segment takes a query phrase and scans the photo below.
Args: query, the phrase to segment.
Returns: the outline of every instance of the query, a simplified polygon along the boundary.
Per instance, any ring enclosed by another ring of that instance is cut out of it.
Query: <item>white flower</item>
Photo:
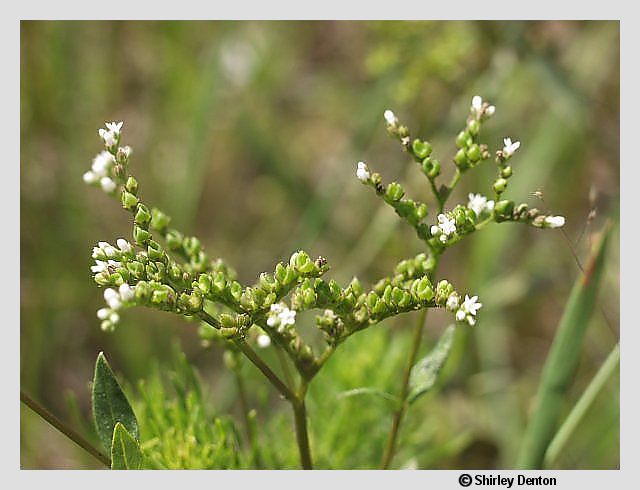
[[[96,264],[92,266],[91,267],[91,271],[96,274],[99,273],[103,272],[107,270],[107,262],[99,260],[96,260]]]
[[[135,293],[134,288],[126,283],[125,283],[119,286],[119,294],[122,301],[130,301],[135,297]]]
[[[108,131],[102,128],[101,127],[98,131],[99,136],[103,139],[104,142],[107,147],[111,147],[115,145],[117,142],[117,135],[112,131]]]
[[[295,322],[296,311],[288,309],[285,305],[280,303],[278,304],[271,304],[269,316],[267,320],[267,324],[272,327],[279,325],[280,326],[293,325]]]
[[[121,300],[120,296],[116,290],[109,288],[104,291],[104,298],[106,302],[110,308],[115,310],[121,307]]]
[[[109,316],[108,318],[111,324],[116,324],[119,322],[120,318],[120,317],[117,312],[112,312]]]
[[[97,182],[99,178],[98,174],[97,176],[93,171],[88,171],[83,174],[83,181],[88,184],[92,184]]]
[[[111,312],[111,310],[107,308],[102,308],[97,311],[97,315],[98,319],[103,320],[107,319]]]
[[[432,236],[436,236],[440,235],[441,231],[439,227],[436,225],[432,225],[430,229],[431,233]]]
[[[477,95],[472,98],[471,107],[471,109],[477,113],[480,113],[482,109],[483,101],[481,96]]]
[[[126,240],[122,238],[118,238],[116,242],[117,245],[120,250],[125,253],[131,252],[133,249],[132,245]]]
[[[565,222],[565,218],[562,216],[546,216],[544,220],[545,225],[550,228],[558,228],[564,226]]]
[[[461,309],[459,309],[456,313],[456,318],[458,321],[462,321],[465,319],[466,315],[466,313]]]
[[[259,334],[257,338],[257,343],[260,348],[264,348],[268,347],[271,343],[271,340],[269,336],[265,334]]]
[[[130,146],[126,145],[126,146],[119,148],[119,149],[122,153],[127,160],[130,156],[132,152],[132,150]]]
[[[100,184],[104,192],[109,193],[114,192],[117,186],[116,184],[111,178],[107,177],[102,177],[100,180]]]
[[[494,105],[491,105],[486,108],[485,113],[486,116],[490,117],[494,115],[496,109]]]
[[[115,134],[119,134],[123,124],[122,120],[121,122],[106,122],[105,124],[106,128]]]
[[[510,157],[520,147],[520,142],[518,141],[514,142],[509,138],[504,138],[504,145],[503,152],[505,156]]]
[[[328,319],[332,321],[336,319],[337,318],[333,310],[329,309],[325,309],[327,310],[324,310],[324,316]]]
[[[465,299],[463,303],[462,308],[468,313],[473,316],[477,315],[477,311],[482,307],[482,304],[477,302],[478,298],[477,295],[470,298],[468,295],[465,295]]]
[[[398,124],[398,120],[394,113],[392,111],[388,109],[384,111],[384,117],[388,125],[393,126],[397,125]]]
[[[457,310],[459,305],[459,299],[458,294],[454,293],[452,294],[451,294],[447,300],[446,305],[447,309],[448,309],[452,311]]]
[[[468,195],[469,201],[467,207],[472,210],[473,210],[478,218],[485,210],[492,211],[494,206],[494,200],[487,201],[486,197],[480,194],[475,194],[471,193]]]
[[[449,218],[443,214],[439,214],[437,217],[440,229],[444,235],[448,236],[456,232],[455,219]]]
[[[360,161],[357,165],[356,175],[359,180],[363,182],[368,182],[371,176],[368,167],[364,162]]]
[[[93,173],[98,177],[103,177],[107,176],[108,171],[115,162],[113,155],[107,151],[102,151],[94,157],[91,168]]]

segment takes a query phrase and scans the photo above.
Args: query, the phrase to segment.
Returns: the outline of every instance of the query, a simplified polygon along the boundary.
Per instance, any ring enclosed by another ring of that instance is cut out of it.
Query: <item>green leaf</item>
[[[112,436],[116,425],[119,421],[137,441],[139,437],[138,423],[134,413],[112,370],[102,352],[97,357],[92,390],[92,408],[94,421],[99,438],[107,451],[111,450]]]
[[[136,470],[141,469],[143,461],[143,454],[138,443],[121,423],[117,422],[113,431],[113,437],[111,447],[111,470]]]
[[[447,359],[453,342],[455,330],[455,325],[449,325],[441,336],[436,345],[428,355],[421,360],[412,368],[409,383],[409,394],[407,399],[410,404],[416,401],[422,395],[429,391],[436,383],[438,374],[445,363]]]
[[[606,246],[611,228],[609,227],[603,234],[590,257],[582,275],[576,281],[566,306],[544,366],[536,397],[536,402],[532,416],[526,430],[517,466],[523,469],[538,469],[543,466],[544,456],[557,428],[570,386],[580,358],[582,343],[591,316],[597,300],[597,292],[603,272]]]

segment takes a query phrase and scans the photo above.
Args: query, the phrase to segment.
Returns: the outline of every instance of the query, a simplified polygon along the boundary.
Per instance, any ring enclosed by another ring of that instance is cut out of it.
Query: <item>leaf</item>
[[[421,360],[412,368],[409,383],[409,394],[407,400],[410,404],[416,401],[422,395],[429,391],[436,383],[438,374],[445,363],[447,359],[453,342],[455,330],[455,325],[450,325],[443,333],[435,346],[428,355]]]
[[[341,392],[337,396],[338,399],[348,398],[349,397],[363,395],[372,395],[377,396],[396,405],[400,405],[400,399],[396,396],[379,389],[375,388],[367,387],[361,387]]]
[[[111,450],[112,437],[116,423],[120,422],[137,441],[139,437],[138,423],[134,413],[112,370],[102,352],[97,356],[92,391],[92,408],[94,421],[99,438],[107,451]]]
[[[612,227],[608,227],[597,244],[582,274],[575,283],[561,319],[543,369],[536,397],[536,403],[529,423],[526,430],[517,465],[520,469],[538,469],[543,466],[544,456],[556,430],[571,383],[579,361],[582,348],[582,342],[597,300],[597,290],[604,270],[606,245]]]
[[[138,443],[121,423],[117,422],[113,431],[113,437],[111,447],[111,470],[136,470],[141,469],[143,461],[143,454]]]

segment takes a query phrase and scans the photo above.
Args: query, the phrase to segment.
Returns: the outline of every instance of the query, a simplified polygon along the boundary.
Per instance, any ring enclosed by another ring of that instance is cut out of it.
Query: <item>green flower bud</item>
[[[317,299],[317,295],[313,289],[306,289],[304,293],[303,299],[304,307],[309,308],[314,305]]]
[[[501,177],[505,179],[507,179],[511,177],[512,173],[512,168],[511,166],[507,166],[503,168],[502,168],[500,172]]]
[[[169,230],[165,236],[165,240],[169,249],[174,251],[179,249],[182,247],[183,235],[179,231],[175,230]]]
[[[388,307],[383,300],[383,299],[379,298],[376,302],[372,310],[372,313],[378,315],[386,313],[388,311]]]
[[[152,260],[161,260],[164,256],[164,252],[161,247],[160,244],[150,239],[147,244],[147,251],[148,257]]]
[[[130,211],[134,211],[139,202],[137,197],[132,193],[123,190],[121,197],[121,202],[124,208]]]
[[[185,237],[183,241],[183,246],[185,250],[189,256],[195,256],[200,252],[201,248],[201,244],[199,240],[195,237]]]
[[[170,222],[170,218],[165,214],[157,208],[153,208],[151,212],[151,227],[157,231],[164,232],[168,226]]]
[[[429,280],[425,276],[419,280],[416,289],[416,294],[418,298],[422,301],[429,301],[433,298],[435,294],[432,288]]]
[[[378,297],[375,293],[371,292],[367,295],[366,299],[366,303],[370,310],[374,308],[379,298]]]
[[[233,315],[228,314],[224,313],[221,313],[218,318],[218,320],[222,326],[223,327],[228,329],[232,329],[237,328],[237,321],[235,316]]]
[[[134,220],[135,223],[146,229],[151,221],[151,215],[147,207],[143,204],[139,202],[137,209]]]
[[[140,279],[145,276],[144,275],[145,271],[145,266],[141,263],[137,261],[127,262],[126,266],[128,270],[136,279]]]
[[[461,149],[467,147],[472,143],[472,139],[470,135],[467,131],[462,131],[457,135],[456,140],[456,146]]]
[[[252,310],[256,308],[257,304],[253,289],[248,287],[242,293],[239,300],[241,306],[247,310]]]
[[[149,300],[151,294],[151,290],[148,283],[144,281],[140,281],[136,284],[135,291],[135,296],[136,300],[143,303]]]
[[[225,277],[223,273],[222,272],[218,272],[213,278],[212,286],[215,291],[219,294],[220,293],[225,289],[227,282]]]
[[[454,158],[454,161],[457,166],[462,170],[467,168],[469,163],[465,152],[462,148],[456,154]]]
[[[399,304],[402,300],[404,296],[404,295],[403,291],[399,288],[397,287],[393,287],[391,291],[391,299],[394,304],[399,305]]]
[[[103,286],[107,286],[112,285],[110,278],[110,276],[108,272],[100,272],[94,276],[94,281],[99,285]]]
[[[404,195],[404,190],[401,185],[393,181],[387,188],[386,193],[387,197],[392,201],[396,202],[400,200]]]
[[[282,285],[283,284],[287,275],[287,270],[285,266],[284,267],[282,263],[278,263],[276,266],[274,275],[277,282]]]
[[[337,302],[342,296],[342,291],[338,283],[334,280],[330,280],[329,282],[330,296],[332,302]]]
[[[423,159],[427,157],[431,154],[432,150],[432,146],[428,142],[424,142],[418,139],[415,139],[412,144],[412,149],[415,156],[419,159]]]
[[[382,296],[382,300],[389,306],[393,306],[394,302],[392,298],[392,291],[393,289],[391,285],[387,285],[384,291]]]
[[[496,222],[500,222],[511,217],[513,212],[514,206],[514,202],[509,200],[503,200],[497,202],[494,207],[494,214]]]
[[[428,208],[426,204],[422,203],[417,206],[416,211],[416,217],[419,221],[424,219],[427,216],[428,212]]]
[[[479,161],[482,155],[481,152],[480,147],[476,144],[472,144],[468,149],[466,153],[467,156],[470,161],[475,163],[475,162]]]
[[[179,266],[175,263],[171,263],[168,267],[167,271],[170,279],[173,281],[181,281],[185,280],[184,275],[187,272],[183,272]]]
[[[480,129],[480,124],[477,119],[473,119],[468,122],[467,127],[469,134],[474,135],[474,136],[478,134]]]
[[[198,278],[198,287],[202,293],[206,295],[210,293],[211,292],[212,284],[212,279],[210,275],[208,274],[201,274]]]
[[[357,278],[358,277],[354,277],[351,282],[350,281],[349,287],[356,297],[361,295],[364,291],[362,286],[360,282]]]
[[[297,254],[295,262],[295,266],[300,273],[305,274],[309,274],[316,271],[316,266],[311,260],[307,253],[303,251],[301,251]]]
[[[368,312],[367,312],[366,308],[361,308],[354,313],[354,318],[358,323],[362,323],[367,320],[368,316]]]
[[[133,238],[136,244],[143,245],[147,243],[151,238],[150,233],[142,228],[134,224],[133,233]]]
[[[436,178],[440,173],[441,168],[440,164],[437,160],[430,158],[425,158],[422,163],[422,168],[424,173],[431,179]]]
[[[133,176],[129,176],[126,182],[125,187],[126,190],[135,196],[137,193],[139,189],[139,185],[137,181]]]
[[[242,285],[236,281],[232,281],[228,286],[229,292],[233,298],[237,301],[239,301],[242,295],[243,291]]]
[[[504,192],[507,186],[507,182],[508,181],[503,178],[498,178],[494,183],[493,188],[496,193],[500,194]]]
[[[401,300],[397,302],[397,306],[400,308],[404,308],[408,307],[411,303],[412,298],[410,293],[403,290],[402,295],[403,295]]]

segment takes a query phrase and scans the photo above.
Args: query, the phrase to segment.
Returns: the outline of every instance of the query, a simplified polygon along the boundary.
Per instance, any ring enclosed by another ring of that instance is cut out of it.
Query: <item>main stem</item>
[[[406,402],[409,390],[409,383],[411,371],[416,359],[422,339],[423,329],[426,318],[427,308],[420,311],[414,330],[411,352],[403,375],[400,398],[401,402],[393,417],[392,425],[385,448],[381,464],[381,469],[388,469],[394,456],[400,426],[407,407]]]
[[[292,401],[292,405],[294,413],[296,436],[302,468],[305,470],[311,470],[313,467],[308,436],[307,419],[305,400],[305,394],[302,394],[296,401]]]

